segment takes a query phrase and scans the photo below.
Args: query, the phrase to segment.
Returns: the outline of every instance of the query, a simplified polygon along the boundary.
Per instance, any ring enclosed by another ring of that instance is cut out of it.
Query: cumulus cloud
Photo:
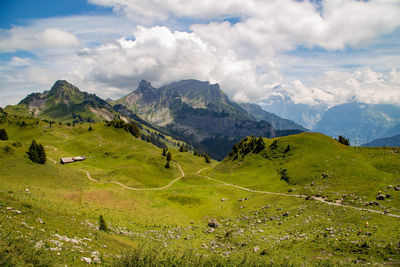
[[[373,0],[367,1],[345,0],[300,1],[290,0],[271,0],[267,1],[253,0],[200,1],[190,0],[89,0],[95,4],[113,8],[116,13],[125,15],[130,20],[115,16],[81,16],[36,20],[28,27],[18,27],[0,31],[0,52],[31,51],[37,56],[35,60],[17,56],[0,66],[0,74],[6,80],[0,81],[0,87],[6,88],[8,84],[16,85],[20,76],[37,85],[49,83],[45,90],[52,85],[46,77],[67,79],[83,89],[105,97],[116,98],[133,91],[141,79],[149,80],[155,87],[178,80],[192,78],[221,84],[222,88],[233,100],[244,102],[264,99],[276,93],[278,88],[295,102],[311,105],[334,105],[355,99],[365,102],[400,103],[398,73],[389,69],[399,69],[398,50],[384,51],[371,60],[371,50],[359,57],[347,52],[349,48],[364,49],[376,41],[382,42],[381,36],[396,31],[400,24],[400,2],[396,0]],[[312,56],[296,56],[299,47],[312,52]],[[353,67],[346,70],[338,66],[340,61],[342,65],[357,65],[357,71]],[[235,24],[223,19],[237,17]],[[314,54],[314,48],[324,52],[318,55]]]
[[[134,33],[134,41],[124,38],[111,42],[106,43],[97,48],[83,50],[80,54],[81,67],[73,71],[73,75],[81,79],[101,83],[103,87],[124,89],[126,93],[133,91],[141,79],[146,79],[152,82],[155,87],[178,80],[192,78],[220,83],[230,96],[239,101],[249,101],[252,97],[263,94],[259,85],[267,82],[268,78],[275,80],[269,75],[258,75],[256,71],[257,66],[249,60],[239,60],[233,50],[229,50],[222,52],[200,39],[196,34],[178,31],[172,32],[167,28],[158,26],[147,28],[138,26]]]
[[[26,50],[28,51],[37,49],[50,48],[55,48],[74,47],[79,45],[79,42],[76,36],[66,31],[55,28],[49,28],[39,31],[30,28],[22,27],[16,27],[8,31],[2,30],[0,33],[1,38],[0,41],[0,53],[9,52],[14,52],[20,50]]]

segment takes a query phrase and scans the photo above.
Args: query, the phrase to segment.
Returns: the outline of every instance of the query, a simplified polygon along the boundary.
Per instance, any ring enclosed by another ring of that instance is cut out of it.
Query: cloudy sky
[[[139,81],[144,78],[157,87],[177,80],[194,78],[220,84],[222,88],[233,100],[248,102],[262,101],[273,95],[286,94],[296,103],[330,106],[356,100],[368,103],[389,103],[400,104],[400,0],[306,0],[302,1],[288,0],[162,0],[17,0],[0,0],[0,106],[17,103],[30,92],[40,92],[49,89],[56,80],[65,79],[84,90],[106,98],[118,98],[136,89]]]

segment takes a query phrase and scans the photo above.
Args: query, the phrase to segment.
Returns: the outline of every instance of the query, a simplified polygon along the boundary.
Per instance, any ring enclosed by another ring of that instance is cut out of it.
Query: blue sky
[[[236,0],[217,1],[213,3],[191,0],[174,0],[161,2],[154,0],[82,0],[56,1],[0,0],[0,106],[18,103],[28,92],[48,90],[57,79],[66,79],[82,89],[103,97],[118,98],[134,90],[141,79],[147,79],[155,86],[183,79],[193,78],[221,84],[222,89],[234,100],[244,102],[262,101],[277,95],[285,95],[298,104],[332,106],[354,100],[369,103],[385,103],[400,104],[400,13],[400,2],[395,0],[382,1],[330,0],[320,1],[270,0],[261,1],[251,0],[244,2]]]

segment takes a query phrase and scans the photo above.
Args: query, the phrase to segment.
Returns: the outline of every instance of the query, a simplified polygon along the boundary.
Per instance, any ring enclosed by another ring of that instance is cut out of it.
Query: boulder
[[[219,227],[219,224],[216,219],[212,219],[208,221],[208,226],[212,228],[216,228]]]
[[[378,200],[384,200],[385,198],[385,196],[381,194],[380,194],[375,198]]]

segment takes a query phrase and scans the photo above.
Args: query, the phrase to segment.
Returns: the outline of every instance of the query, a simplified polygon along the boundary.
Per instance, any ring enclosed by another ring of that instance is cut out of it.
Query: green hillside
[[[164,167],[166,161],[161,149],[120,129],[108,127],[103,123],[53,124],[36,119],[2,115],[0,122],[0,129],[6,129],[9,139],[0,142],[0,265],[17,266],[86,266],[85,260],[100,261],[102,265],[127,266],[207,266],[318,265],[377,264],[397,265],[400,261],[400,218],[392,215],[400,215],[400,192],[394,189],[398,185],[400,158],[398,151],[386,149],[384,156],[383,149],[346,147],[323,135],[309,133],[274,139],[263,139],[266,149],[258,151],[247,149],[250,138],[243,142],[237,154],[233,153],[221,163],[216,162],[206,163],[203,157],[193,155],[189,152],[179,152],[173,144],[177,142],[167,137],[172,159],[170,170]],[[48,161],[42,165],[31,162],[25,154],[33,138],[45,146]],[[345,196],[342,206],[329,205],[325,199],[300,197],[299,194],[328,196],[328,201]],[[63,165],[58,163],[60,157],[86,156],[85,161]],[[98,231],[98,217],[104,216],[109,231]],[[379,201],[374,199],[379,190],[394,197]],[[283,180],[277,170],[287,169],[289,183]],[[365,206],[365,201],[377,201],[379,205]],[[269,147],[277,139],[277,148]],[[362,206],[368,210],[354,209]],[[285,152],[288,144],[291,150]]]

